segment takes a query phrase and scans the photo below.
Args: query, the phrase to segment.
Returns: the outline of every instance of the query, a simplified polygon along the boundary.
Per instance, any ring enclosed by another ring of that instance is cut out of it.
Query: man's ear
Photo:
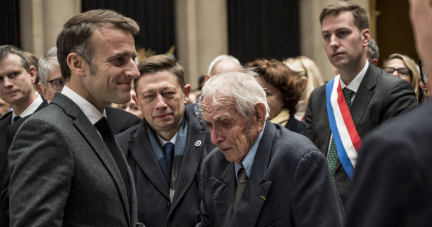
[[[70,70],[75,74],[79,76],[85,76],[85,62],[83,58],[77,54],[75,53],[70,53],[67,57],[67,63]]]
[[[264,124],[266,120],[266,112],[267,114],[266,108],[264,103],[256,103],[255,106],[255,114],[258,124],[259,127],[264,127]],[[261,129],[262,131],[262,128]]]
[[[367,47],[370,41],[371,37],[370,30],[368,29],[364,29],[361,33],[361,34],[364,39],[362,45],[365,47]]]
[[[44,98],[46,100],[49,102],[50,102],[47,91],[46,87],[40,82],[39,82],[37,86],[37,87],[39,94],[41,94]]]
[[[374,58],[375,59],[371,59],[370,63],[376,67],[378,67],[378,59]]]
[[[210,77],[210,74],[206,74],[204,80],[204,84],[205,86],[205,82],[209,79],[210,79],[211,75]]]
[[[33,85],[36,81],[38,75],[36,70],[34,66],[30,66],[29,71],[29,73],[31,77],[31,82]]]
[[[191,88],[190,84],[186,84],[183,91],[184,95],[184,104],[186,105],[188,101],[190,92],[190,88]]]
[[[139,110],[142,110],[139,102],[136,94],[132,94],[132,98],[136,104]]]

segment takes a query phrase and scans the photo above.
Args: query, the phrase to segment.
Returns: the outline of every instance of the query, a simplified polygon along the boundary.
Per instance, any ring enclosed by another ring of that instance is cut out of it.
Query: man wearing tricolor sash
[[[330,5],[323,9],[320,18],[325,51],[331,63],[339,70],[340,74],[325,85],[318,88],[311,94],[304,120],[305,128],[304,134],[326,155],[331,174],[341,199],[345,207],[348,193],[351,189],[351,181],[362,139],[368,132],[385,121],[402,114],[417,105],[414,91],[410,84],[399,78],[390,76],[381,69],[375,67],[366,60],[367,47],[371,37],[369,29],[369,20],[366,10],[359,6],[348,2],[338,2]]]

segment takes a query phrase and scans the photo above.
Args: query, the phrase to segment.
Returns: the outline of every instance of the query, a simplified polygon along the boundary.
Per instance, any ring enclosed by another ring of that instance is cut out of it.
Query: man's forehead
[[[225,97],[214,97],[216,98],[208,97],[209,98],[204,97],[202,104],[202,106],[204,114],[210,115],[215,119],[228,118],[226,117],[232,116],[237,112],[235,100],[233,98]]]
[[[354,21],[354,17],[351,11],[343,11],[336,14],[332,14],[328,15],[323,18],[322,25],[321,27],[323,32],[326,31],[334,30],[349,26],[355,26]]]

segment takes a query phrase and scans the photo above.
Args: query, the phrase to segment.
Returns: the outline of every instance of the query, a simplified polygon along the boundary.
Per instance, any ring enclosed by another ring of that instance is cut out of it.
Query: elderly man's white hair
[[[266,106],[266,118],[268,118],[270,110],[266,100],[266,94],[265,92],[256,79],[259,74],[245,69],[243,72],[226,72],[212,77],[206,82],[202,90],[203,97],[213,97],[213,106],[224,105],[224,103],[218,103],[215,97],[229,97],[234,99],[236,104],[236,109],[246,118],[253,116],[255,109],[255,104],[262,103]]]
[[[46,88],[48,81],[48,77],[50,73],[54,68],[55,66],[59,66],[59,63],[57,57],[57,48],[55,47],[50,48],[39,61],[38,64],[38,72],[39,80]]]
[[[220,55],[216,57],[210,64],[208,69],[208,73],[207,74],[211,75],[211,73],[213,69],[216,65],[216,64],[222,60],[230,60],[236,63],[241,66],[241,65],[238,59],[230,55]]]

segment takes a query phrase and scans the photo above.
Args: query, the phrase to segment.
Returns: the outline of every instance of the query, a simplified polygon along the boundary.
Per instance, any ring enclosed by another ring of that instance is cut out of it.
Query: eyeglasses
[[[47,82],[51,83],[52,87],[55,91],[62,91],[63,87],[65,86],[65,82],[64,79],[55,79]]]
[[[411,74],[411,70],[408,68],[400,68],[396,69],[392,67],[383,67],[383,68],[387,73],[391,74],[395,71],[397,71],[399,77],[407,77]]]
[[[418,64],[420,71],[421,80],[425,86],[427,83],[428,77],[428,73],[426,71],[425,67],[422,63],[421,59],[419,59],[419,63]]]

